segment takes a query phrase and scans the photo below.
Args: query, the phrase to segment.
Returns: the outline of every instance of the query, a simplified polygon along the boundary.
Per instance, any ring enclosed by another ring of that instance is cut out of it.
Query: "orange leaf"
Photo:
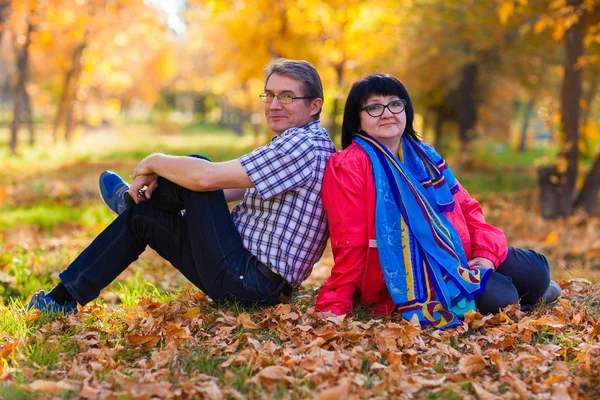
[[[551,327],[558,328],[564,327],[564,323],[562,323],[559,321],[552,320],[544,317],[537,320],[531,321],[533,325],[540,326],[547,326]]]
[[[63,380],[57,382],[48,380],[37,380],[23,387],[27,390],[34,392],[40,392],[54,394],[59,394],[65,391],[73,391],[78,387]]]
[[[100,390],[100,388],[93,387],[86,384],[81,389],[78,396],[86,399],[95,399],[99,396]]]
[[[316,396],[314,400],[337,400],[344,399],[348,397],[349,387],[349,382],[345,381],[339,385],[325,390]]]
[[[257,383],[261,382],[271,384],[277,381],[285,381],[290,382],[294,379],[286,375],[291,371],[287,368],[282,366],[274,366],[269,366],[263,369],[257,374],[248,381],[252,382]]]
[[[237,319],[237,323],[238,325],[242,325],[245,329],[252,330],[260,329],[259,325],[258,325],[252,321],[248,313],[243,313],[239,315]]]
[[[490,354],[490,356],[491,360],[495,363],[499,370],[499,372],[501,376],[505,376],[508,372],[506,365],[503,359],[501,354],[496,352],[494,352]]]
[[[279,304],[275,309],[274,314],[279,316],[281,315],[288,314],[291,310],[291,308],[289,304]]]
[[[0,350],[0,359],[4,358],[8,358],[12,352],[12,351],[16,346],[18,343],[18,341],[14,341],[16,342],[10,342],[6,344],[2,350]]]
[[[497,396],[487,391],[479,384],[475,382],[471,382],[471,384],[475,391],[479,400],[493,400],[497,399]]]
[[[152,335],[145,335],[131,334],[126,337],[130,345],[137,346],[141,346],[146,349],[154,347],[160,340],[160,336]]]
[[[566,378],[561,376],[550,376],[550,377],[546,379],[541,384],[549,386],[555,383],[562,382],[566,380]]]
[[[519,395],[520,400],[528,400],[528,391],[527,387],[524,382],[523,382],[518,378],[512,374],[508,374],[501,378],[501,382],[507,383],[511,385]]]

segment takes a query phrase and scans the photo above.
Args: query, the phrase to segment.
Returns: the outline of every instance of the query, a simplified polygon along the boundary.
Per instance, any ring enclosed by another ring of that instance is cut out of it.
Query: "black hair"
[[[360,110],[371,95],[396,96],[406,101],[405,109],[406,117],[406,125],[403,134],[408,136],[416,140],[420,140],[417,135],[413,126],[414,116],[414,112],[411,100],[407,91],[403,84],[396,78],[388,74],[377,73],[369,75],[354,83],[348,95],[345,106],[342,127],[342,148],[344,149],[350,145],[354,137],[360,130]]]

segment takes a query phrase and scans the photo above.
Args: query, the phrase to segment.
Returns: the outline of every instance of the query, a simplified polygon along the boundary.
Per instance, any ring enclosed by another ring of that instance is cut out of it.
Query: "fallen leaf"
[[[249,314],[247,313],[243,313],[239,315],[237,319],[237,323],[238,325],[242,325],[245,329],[250,330],[256,330],[261,328],[258,325],[252,321]]]
[[[277,381],[283,381],[290,382],[294,379],[286,375],[291,371],[287,368],[282,366],[277,366],[269,366],[264,368],[260,371],[252,378],[248,380],[257,384],[260,382],[265,383],[270,385]]]
[[[15,342],[10,342],[6,344],[2,350],[0,350],[0,359],[7,358],[8,358],[18,343],[18,341],[13,341]]]
[[[63,380],[59,381],[41,380],[37,380],[29,384],[24,385],[25,390],[36,392],[40,392],[54,394],[59,394],[65,391],[72,391],[77,389],[78,387]]]
[[[546,244],[551,245],[551,246],[557,244],[559,240],[559,232],[554,230],[549,233],[544,240]]]
[[[185,313],[181,315],[181,317],[187,319],[191,319],[200,315],[200,311],[201,312],[199,307],[194,307],[196,308],[191,308]]]
[[[508,372],[506,365],[501,354],[497,352],[494,352],[490,354],[490,358],[498,368],[499,370],[500,376],[505,376]]]
[[[147,335],[129,334],[127,337],[128,342],[133,346],[140,346],[144,348],[144,349],[148,349],[154,347],[160,340],[160,336],[152,335]]]
[[[494,400],[498,398],[497,396],[487,391],[479,384],[475,382],[471,382],[471,384],[475,391],[479,400]]]
[[[314,398],[314,400],[342,400],[348,397],[350,385],[348,381],[344,381],[343,383],[334,387],[327,389],[323,391]]]
[[[527,387],[524,382],[523,382],[518,378],[510,373],[501,378],[501,382],[507,383],[511,385],[515,391],[519,394],[519,398],[522,400],[527,400],[529,396]]]
[[[100,392],[100,388],[93,387],[89,385],[85,384],[81,389],[78,396],[87,399],[95,399],[99,397]]]
[[[563,385],[557,385],[554,390],[552,396],[552,400],[571,400],[572,398],[568,392],[567,388]]]
[[[298,319],[299,319],[300,315],[298,313],[294,312],[291,312],[283,315],[281,315],[281,319],[284,320],[290,320],[294,321]]]

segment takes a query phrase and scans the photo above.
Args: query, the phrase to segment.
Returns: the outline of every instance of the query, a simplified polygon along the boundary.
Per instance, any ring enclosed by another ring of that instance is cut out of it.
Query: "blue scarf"
[[[455,209],[453,196],[460,188],[451,170],[441,156],[432,147],[403,135],[401,146],[404,162],[402,163],[374,138],[361,131],[354,140],[368,155],[372,163],[377,194],[375,214],[377,247],[384,277],[392,300],[406,319],[411,319],[415,314],[422,325],[431,325],[440,330],[460,325],[465,312],[475,309],[474,300],[482,291],[491,270],[469,269],[462,243],[456,231],[443,212]]]

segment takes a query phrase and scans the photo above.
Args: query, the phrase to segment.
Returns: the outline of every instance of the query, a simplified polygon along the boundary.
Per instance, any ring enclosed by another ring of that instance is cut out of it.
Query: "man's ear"
[[[323,103],[323,100],[320,98],[315,98],[317,99],[313,99],[311,105],[311,116],[315,116],[319,111],[322,107]]]

